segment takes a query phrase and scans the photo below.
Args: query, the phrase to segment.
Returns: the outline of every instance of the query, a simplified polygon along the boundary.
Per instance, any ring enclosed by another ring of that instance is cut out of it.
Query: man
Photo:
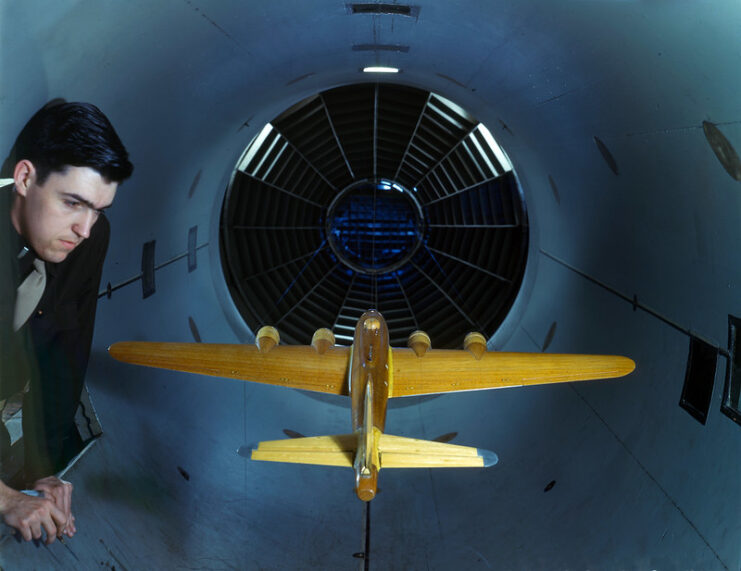
[[[130,176],[133,169],[126,150],[108,119],[92,104],[54,101],[35,114],[21,131],[3,171],[13,178],[0,192],[0,405],[11,395],[28,388],[22,408],[26,482],[42,496],[36,497],[16,491],[0,480],[0,512],[5,523],[19,530],[25,540],[39,539],[45,531],[48,544],[63,533],[71,537],[76,530],[71,509],[72,485],[51,475],[61,470],[81,449],[82,443],[74,422],[89,357],[100,278],[109,236],[109,225],[102,212],[113,203],[118,185]],[[0,474],[2,470],[2,456],[7,455],[9,440],[4,424],[0,423]]]

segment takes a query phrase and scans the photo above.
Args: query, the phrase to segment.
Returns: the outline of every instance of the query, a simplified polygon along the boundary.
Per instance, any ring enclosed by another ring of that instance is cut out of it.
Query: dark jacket
[[[30,336],[28,330],[20,330],[17,335],[13,330],[13,319],[17,286],[20,284],[17,256],[22,244],[22,240],[13,227],[10,220],[10,208],[12,201],[12,185],[0,187],[0,401],[23,389],[31,373],[31,367],[29,351]]]
[[[16,291],[19,282],[17,256],[21,246],[21,240],[10,221],[10,205],[12,201],[12,186],[0,186],[0,402],[24,389],[26,383],[36,372],[28,327],[16,333],[13,330],[13,321]],[[3,466],[10,451],[10,437],[4,424],[0,421],[0,478],[5,479]]]
[[[103,263],[108,245],[110,229],[107,219],[102,215],[91,230],[91,234],[60,263],[45,263],[47,280],[43,295],[33,314],[16,335],[24,343],[30,342],[31,352],[31,367],[30,390],[23,401],[23,429],[26,477],[29,481],[58,472],[81,450],[82,443],[74,422],[90,353],[98,292]],[[10,384],[18,386],[17,380],[9,379]]]

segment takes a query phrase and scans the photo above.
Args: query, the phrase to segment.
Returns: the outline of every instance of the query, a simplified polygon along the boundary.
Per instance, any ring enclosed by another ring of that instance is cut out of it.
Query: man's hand
[[[12,489],[0,483],[0,511],[6,524],[18,530],[21,534],[24,540],[41,539],[43,531],[47,532],[46,544],[54,543],[59,529],[60,533],[66,521],[65,513],[57,507],[52,500],[44,498],[30,496]]]
[[[50,476],[39,480],[34,483],[33,489],[39,491],[43,492],[45,498],[50,499],[58,509],[62,511],[65,517],[63,526],[59,530],[59,534],[64,534],[71,538],[76,533],[75,519],[71,512],[71,501],[73,486],[71,483],[60,479],[54,476]]]

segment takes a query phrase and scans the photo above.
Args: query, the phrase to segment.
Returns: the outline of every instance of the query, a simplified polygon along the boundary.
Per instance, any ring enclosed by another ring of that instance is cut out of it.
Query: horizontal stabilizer
[[[633,371],[636,364],[630,359],[623,356],[563,354],[486,352],[477,360],[469,351],[455,350],[429,350],[420,358],[410,349],[393,348],[393,384],[390,388],[389,396],[394,397],[533,385],[622,377]]]
[[[282,462],[347,467],[352,467],[358,440],[358,436],[354,434],[310,437],[260,442],[256,448],[252,450],[251,460]]]
[[[488,467],[498,463],[498,458],[495,453],[477,448],[383,434],[379,435],[378,448],[381,468],[419,468]],[[252,460],[348,467],[352,467],[358,441],[358,434],[310,437],[259,442],[250,455]]]
[[[495,453],[478,448],[396,436],[382,433],[379,440],[379,455],[381,468],[442,468],[465,467],[487,467],[495,465],[499,460]]]
[[[109,347],[109,352],[116,360],[138,365],[256,382],[339,395],[349,395],[346,374],[349,356],[349,347],[331,347],[324,354],[320,354],[310,346],[276,346],[266,353],[262,353],[253,345],[189,343],[138,342],[117,342]]]

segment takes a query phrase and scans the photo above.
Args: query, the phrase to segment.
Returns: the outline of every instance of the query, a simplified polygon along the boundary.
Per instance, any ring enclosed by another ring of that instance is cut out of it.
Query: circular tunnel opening
[[[502,323],[519,292],[527,260],[529,230],[527,209],[510,161],[487,128],[462,107],[438,94],[399,84],[371,83],[350,85],[323,91],[298,102],[263,127],[250,143],[237,164],[222,207],[220,245],[225,278],[236,306],[252,332],[267,323],[278,328],[284,343],[308,344],[316,328],[331,328],[339,344],[350,344],[357,319],[365,311],[374,307],[386,317],[392,346],[404,346],[411,331],[426,330],[435,348],[459,348],[467,332],[480,331],[488,340]]]

